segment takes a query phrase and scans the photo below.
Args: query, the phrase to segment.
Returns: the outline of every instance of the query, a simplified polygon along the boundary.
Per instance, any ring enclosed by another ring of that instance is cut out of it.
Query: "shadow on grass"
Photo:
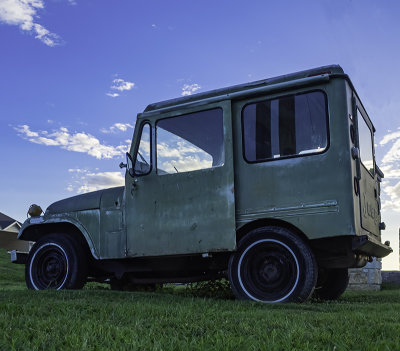
[[[148,296],[149,298],[166,296],[167,300],[174,297],[189,298],[210,299],[216,301],[231,301],[235,299],[228,280],[222,278],[221,280],[209,281],[195,283],[182,285],[170,284],[166,284],[155,292],[145,292],[137,293],[141,296]],[[306,303],[300,304],[289,304],[297,307],[292,308],[303,310],[319,310],[319,306],[362,304],[370,303],[377,304],[400,304],[400,285],[384,283],[381,291],[346,291],[338,300],[332,301],[324,301],[313,299]],[[24,266],[10,263],[9,254],[4,250],[0,248],[0,290],[3,292],[9,291],[15,294],[20,290],[22,295],[27,295],[32,296],[33,292],[29,292],[26,287],[24,277]],[[115,296],[116,291],[111,291],[108,284],[95,283],[91,282],[86,284],[84,290],[79,293],[75,292],[70,295],[63,295],[64,297],[69,296],[73,299],[87,294],[92,295],[110,294],[110,296]],[[288,308],[287,304],[272,305],[268,304],[269,308],[275,309]],[[59,292],[54,292],[55,296],[61,296]],[[242,303],[246,304],[253,303],[248,301]],[[254,303],[256,305],[261,306],[264,304]]]

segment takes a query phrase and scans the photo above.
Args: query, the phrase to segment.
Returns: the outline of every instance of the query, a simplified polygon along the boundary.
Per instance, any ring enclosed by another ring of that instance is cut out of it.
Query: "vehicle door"
[[[356,96],[353,96],[353,114],[357,122],[358,138],[358,145],[360,153],[358,168],[359,190],[360,208],[361,212],[360,215],[362,228],[372,233],[379,237],[380,210],[380,206],[378,186],[375,163],[374,142],[373,133],[374,135],[374,128],[364,108]]]
[[[126,177],[126,213],[127,235],[127,255],[133,257],[200,253],[216,251],[233,250],[236,244],[235,229],[234,173],[233,165],[231,108],[229,101],[195,108],[169,112],[138,122],[136,137],[137,143],[132,146],[132,163],[134,164],[133,177],[128,170]]]

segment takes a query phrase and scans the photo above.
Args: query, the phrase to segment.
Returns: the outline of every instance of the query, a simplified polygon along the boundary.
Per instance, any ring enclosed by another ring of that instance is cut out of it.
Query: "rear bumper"
[[[387,256],[393,251],[391,247],[381,243],[380,241],[370,236],[366,235],[358,236],[353,238],[352,243],[352,248],[353,252],[363,254],[370,256],[381,258]]]
[[[28,254],[28,253],[16,251],[17,250],[12,250],[11,252],[10,250],[11,262],[13,263],[20,264],[24,264],[27,262]]]
[[[362,267],[373,257],[381,258],[389,255],[392,251],[391,247],[383,244],[377,239],[368,235],[354,236],[356,235],[348,235],[344,236],[340,236],[318,239],[310,241],[310,245],[313,250],[319,266],[325,268],[358,268]]]

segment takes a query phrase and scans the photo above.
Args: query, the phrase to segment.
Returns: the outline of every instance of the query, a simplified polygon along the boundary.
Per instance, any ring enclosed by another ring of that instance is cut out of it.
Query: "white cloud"
[[[191,171],[208,168],[212,168],[212,157],[203,150],[196,146],[166,131],[159,129],[157,147],[157,151],[158,163],[161,170],[170,173]]]
[[[100,131],[107,134],[110,133],[115,133],[119,131],[125,132],[129,129],[127,128],[134,128],[134,126],[128,123],[115,123],[115,124],[108,128],[109,129],[103,128]]]
[[[400,212],[400,181],[397,180],[400,178],[400,131],[390,132],[385,135],[379,143],[379,147],[385,147],[388,149],[382,159],[382,163],[381,168],[385,176],[385,180],[382,184],[383,195],[382,198],[382,208],[392,210],[396,212]]]
[[[37,137],[40,135],[36,132],[34,132],[30,131],[29,126],[25,125],[21,125],[23,126],[19,126],[18,129],[15,128],[17,131],[21,133],[26,135],[28,137]]]
[[[62,127],[51,132],[44,131],[36,132],[30,130],[29,126],[23,125],[13,128],[20,133],[18,134],[23,138],[33,143],[49,146],[58,146],[65,150],[85,153],[98,159],[109,159],[123,155],[128,149],[129,145],[125,145],[113,146],[101,144],[97,138],[84,132],[77,132],[73,133],[69,132],[67,128]]]
[[[120,96],[119,92],[128,91],[132,89],[135,85],[135,83],[127,81],[123,79],[119,78],[114,78],[110,87],[111,92],[106,93],[106,95],[111,97],[114,98]]]
[[[212,167],[212,161],[209,159],[200,159],[199,155],[191,155],[189,156],[181,157],[177,159],[170,161],[164,161],[161,165],[161,169],[169,173],[175,173],[176,171],[180,172],[184,172],[203,169],[210,168]]]
[[[197,90],[201,89],[201,86],[198,84],[194,84],[188,85],[190,84],[184,84],[181,95],[183,96],[187,96],[191,95],[197,91]]]
[[[88,170],[82,169],[69,169],[68,171],[73,174],[73,182],[69,184],[66,189],[69,191],[78,193],[79,194],[99,190],[113,187],[122,186],[124,185],[124,177],[122,172],[92,172]]]
[[[383,138],[379,143],[380,146],[382,146],[395,139],[400,138],[400,131],[396,131],[398,132],[393,132],[386,135]]]
[[[133,130],[133,125],[132,125],[128,123],[125,124],[121,123],[115,123],[114,126],[115,128],[120,130],[124,132],[127,131],[128,128],[132,128]]]
[[[400,131],[395,131],[397,132],[389,132],[391,133],[385,135],[383,138],[379,143],[380,146],[384,146],[388,144],[393,143],[392,144],[389,149],[384,156],[382,160],[382,166],[388,166],[390,163],[393,168],[393,164],[398,163],[400,163]]]
[[[397,137],[397,140],[393,139],[391,140],[395,140],[393,144],[390,148],[389,150],[384,156],[382,160],[383,164],[393,163],[396,162],[400,161],[400,135],[398,139]]]
[[[119,94],[117,93],[106,93],[106,95],[111,97],[114,98],[119,96]]]
[[[157,145],[157,154],[158,158],[177,158],[181,157],[180,151],[176,149],[171,147],[167,143],[163,142],[158,142]]]
[[[61,38],[56,34],[51,32],[40,24],[35,22],[36,18],[39,18],[37,11],[44,8],[44,0],[0,0],[0,22],[10,25],[16,25],[22,30],[32,34],[46,45],[52,47],[61,44]]]
[[[87,173],[88,171],[84,169],[68,169],[68,172],[72,173],[76,172],[74,173]]]
[[[188,154],[193,154],[197,153],[206,155],[206,153],[201,149],[188,142],[180,141],[173,143],[171,140],[169,144],[165,142],[161,142],[157,143],[157,151],[158,157],[173,158],[180,158],[184,157]]]
[[[383,189],[385,195],[390,199],[383,202],[383,209],[390,209],[396,212],[400,212],[400,181],[393,186],[390,186],[386,185]]]
[[[112,83],[113,83],[110,88],[114,90],[121,91],[121,92],[126,90],[128,91],[132,89],[134,87],[135,83],[127,81],[124,81],[124,80],[120,78],[117,78],[112,81]]]
[[[384,165],[380,167],[380,168],[384,174],[386,180],[387,179],[395,179],[400,178],[400,167],[399,167],[396,169],[395,169],[393,164],[388,164],[390,165]]]

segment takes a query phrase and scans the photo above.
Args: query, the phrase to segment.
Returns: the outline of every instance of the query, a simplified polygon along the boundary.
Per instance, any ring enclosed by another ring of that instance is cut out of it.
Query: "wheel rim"
[[[60,245],[53,243],[46,243],[36,250],[30,262],[30,277],[32,285],[36,290],[51,289],[61,289],[63,286],[67,278],[69,269],[67,256],[64,250]]]
[[[238,264],[238,277],[241,287],[248,297],[256,301],[269,302],[279,302],[284,300],[292,294],[298,284],[299,276],[299,265],[297,257],[289,246],[277,240],[271,239],[265,239],[252,243],[241,255]]]

